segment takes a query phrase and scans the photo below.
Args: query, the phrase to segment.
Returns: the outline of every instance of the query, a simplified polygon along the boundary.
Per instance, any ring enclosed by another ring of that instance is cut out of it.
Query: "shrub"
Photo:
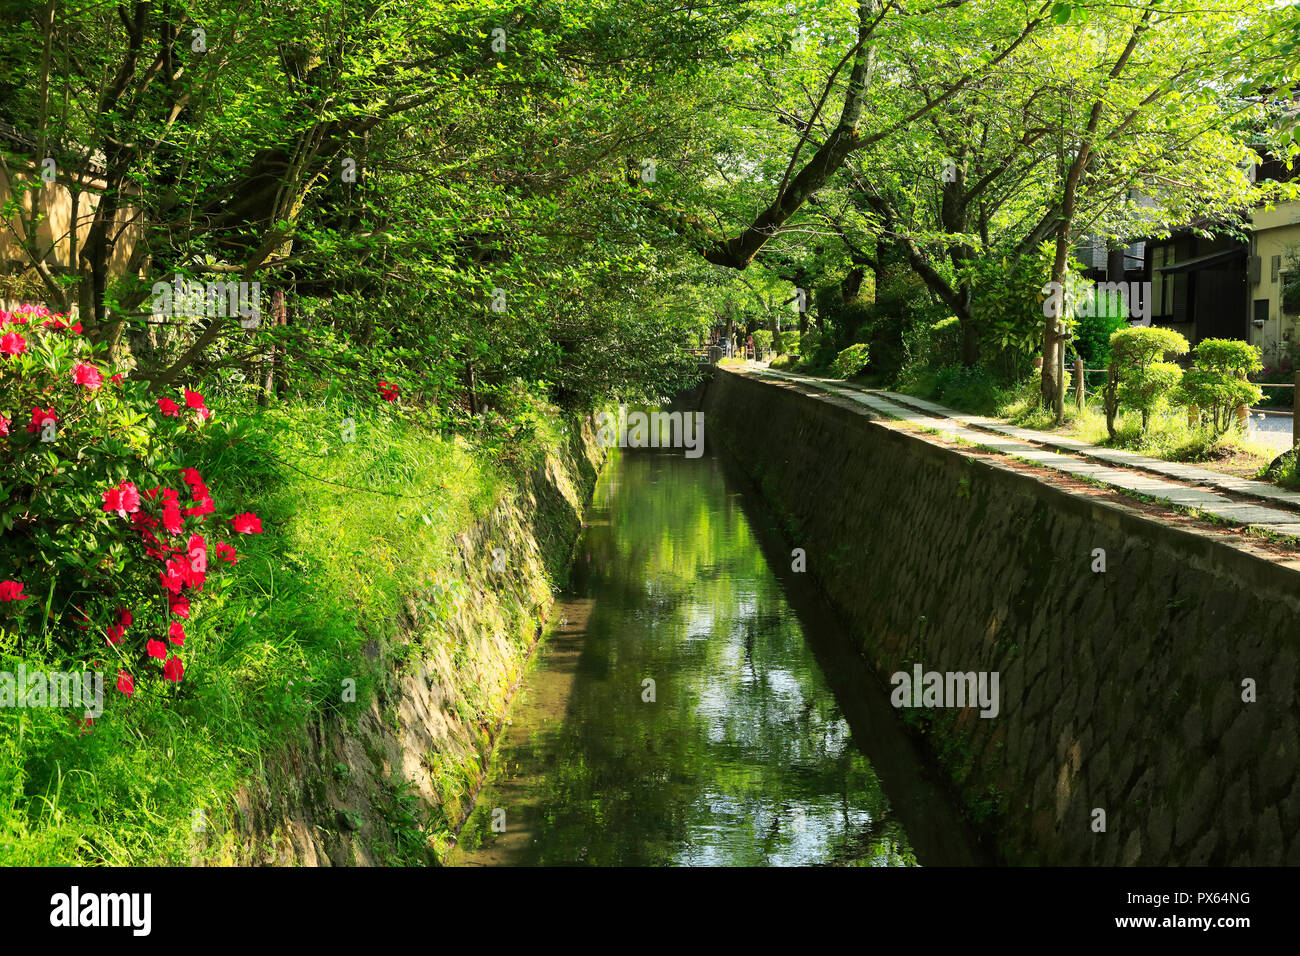
[[[183,388],[180,395],[151,398],[143,385],[101,368],[99,351],[80,336],[80,327],[41,307],[24,306],[17,314],[0,311],[0,526],[5,546],[0,551],[0,628],[14,631],[21,642],[43,634],[76,660],[117,662],[117,689],[130,696],[137,675],[150,674],[179,682],[184,668],[176,650],[183,647],[191,597],[202,591],[211,567],[237,561],[237,553],[223,532],[260,533],[260,520],[254,515],[221,512],[201,473],[186,464],[181,447],[186,438],[196,435],[211,415],[200,393]]]
[[[958,364],[939,370],[936,386],[936,398],[941,402],[961,410],[982,414],[993,414],[1004,401],[1006,397],[989,371],[981,366],[968,367]]]
[[[823,335],[813,328],[801,334],[799,340],[798,353],[806,364],[819,364],[819,353],[823,346]]]
[[[773,333],[772,348],[779,355],[797,356],[799,347],[799,336],[791,331],[777,331]]]
[[[961,357],[961,329],[959,319],[954,316],[935,322],[917,322],[903,334],[904,365],[899,374],[900,381],[914,381],[927,369],[936,370],[959,364]]]
[[[765,329],[759,329],[752,333],[755,346],[759,353],[762,354],[771,350],[773,343],[773,332]]]
[[[1110,340],[1114,332],[1127,326],[1127,318],[1120,310],[1113,315],[1108,315],[1108,297],[1098,296],[1100,305],[1090,314],[1078,318],[1074,333],[1074,344],[1079,355],[1089,368],[1101,368],[1108,364],[1111,356]]]
[[[1177,365],[1164,361],[1166,354],[1187,354],[1188,342],[1182,335],[1170,329],[1148,326],[1137,326],[1117,330],[1110,338],[1111,360],[1108,366],[1108,380],[1102,392],[1108,432],[1111,438],[1115,438],[1115,418],[1121,406],[1141,411],[1143,433],[1149,428],[1150,414],[1165,404],[1174,393],[1182,377],[1182,371]]]
[[[1263,394],[1261,388],[1247,380],[1247,376],[1264,368],[1258,347],[1242,341],[1226,339],[1205,339],[1194,348],[1195,366],[1185,374],[1180,385],[1178,398],[1184,404],[1198,408],[1209,415],[1215,436],[1224,434],[1237,422],[1236,411],[1238,407],[1259,401]]]
[[[839,353],[830,368],[830,372],[833,377],[844,379],[850,378],[862,371],[869,362],[869,348],[867,344],[859,343],[850,346]]]

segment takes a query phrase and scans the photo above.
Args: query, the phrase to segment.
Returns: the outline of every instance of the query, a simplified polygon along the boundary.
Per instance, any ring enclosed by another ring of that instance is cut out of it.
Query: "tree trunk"
[[[274,393],[276,397],[282,400],[287,396],[289,384],[288,369],[288,343],[282,338],[276,352]],[[292,308],[288,306],[287,300],[278,317],[277,324],[283,331],[291,322]]]

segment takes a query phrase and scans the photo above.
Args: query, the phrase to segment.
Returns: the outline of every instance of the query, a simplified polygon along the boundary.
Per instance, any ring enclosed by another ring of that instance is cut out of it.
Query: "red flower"
[[[170,598],[170,611],[177,616],[183,618],[188,619],[189,615],[189,600],[186,596],[176,595]]]
[[[169,550],[162,546],[157,537],[150,530],[145,530],[141,533],[143,539],[146,543],[145,551],[148,556],[161,560],[165,559]]]
[[[238,558],[234,547],[225,542],[217,542],[215,545],[215,551],[218,558],[232,564],[237,562]]]
[[[101,372],[93,366],[78,363],[73,369],[73,383],[85,386],[88,390],[93,391],[99,389],[103,381]]]
[[[179,645],[183,645],[185,639],[185,635],[183,625],[180,621],[171,621],[169,628],[169,638],[171,642]]]
[[[0,602],[5,602],[17,600],[25,600],[31,597],[22,593],[24,587],[23,583],[15,581],[0,581]]]
[[[129,697],[134,692],[134,681],[133,677],[123,670],[119,670],[117,674],[116,688]]]
[[[124,376],[123,373],[116,373],[111,376],[110,380],[112,383],[119,384],[123,381]]]
[[[234,530],[238,533],[248,534],[249,533],[262,533],[262,525],[259,517],[252,513],[245,513],[237,515],[231,519]]]
[[[195,533],[190,536],[188,543],[188,553],[191,568],[198,572],[205,572],[207,564],[207,546],[202,535]]]
[[[177,490],[170,488],[166,488],[162,490],[162,498],[168,502],[177,502],[179,496]]]
[[[121,643],[126,629],[133,623],[133,617],[130,611],[124,607],[119,607],[117,614],[118,616],[117,623],[107,628],[107,640],[110,645],[115,645]]]
[[[195,570],[189,562],[185,563],[185,585],[196,591],[201,591],[206,579],[206,572]]]
[[[182,530],[182,520],[179,507],[171,501],[164,503],[163,514],[163,520],[164,526],[169,533],[174,534],[179,534]]]
[[[83,330],[82,324],[78,321],[78,322],[68,327],[69,331],[79,334],[81,334]],[[118,375],[117,378],[121,378]]]
[[[131,515],[131,522],[138,528],[150,529],[158,526],[158,520],[142,511],[139,511]]]
[[[199,393],[187,389],[183,389],[185,403],[187,407],[195,410],[198,416],[203,419],[210,417],[211,413],[206,407],[204,397]]]
[[[27,346],[26,339],[14,331],[0,336],[0,353],[16,356],[25,353]]]
[[[164,663],[163,674],[165,679],[174,681],[179,683],[183,675],[184,669],[180,659],[173,656]]]
[[[399,388],[382,380],[377,384],[381,395],[386,401],[395,402],[400,394]]]
[[[122,517],[139,510],[140,502],[140,496],[135,485],[128,481],[123,481],[119,486],[102,493],[104,502],[103,511],[107,513],[116,512]]]
[[[52,406],[49,409],[43,410],[38,407],[33,407],[31,419],[27,429],[28,434],[35,432],[47,422],[57,422],[59,417]]]
[[[195,484],[202,484],[203,480],[201,475],[196,469],[189,467],[182,470],[182,478],[185,484],[192,489]]]
[[[9,433],[9,427],[11,420],[0,414],[0,436],[7,436]]]
[[[171,398],[159,398],[157,403],[163,415],[168,416],[179,417],[180,412],[179,407]]]
[[[188,565],[183,560],[176,558],[169,558],[166,563],[166,570],[160,573],[160,580],[164,587],[174,595],[178,595],[186,582],[186,569]]]
[[[197,504],[191,507],[185,509],[185,514],[192,516],[202,516],[213,513],[215,509],[214,500],[210,497],[205,497],[198,500]]]
[[[163,643],[154,639],[150,639],[147,643],[146,648],[148,655],[157,658],[162,659],[167,656],[167,649]]]
[[[142,539],[146,542],[146,546],[145,551],[147,555],[156,559],[164,561],[171,555],[175,553],[175,549],[161,542],[151,531],[146,529],[141,532]]]

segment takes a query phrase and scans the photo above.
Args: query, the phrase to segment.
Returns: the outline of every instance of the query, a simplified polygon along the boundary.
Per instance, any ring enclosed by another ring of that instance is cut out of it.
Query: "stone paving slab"
[[[999,453],[1209,514],[1237,524],[1254,525],[1277,533],[1300,536],[1300,517],[1296,513],[1229,499],[1221,495],[1134,472],[1133,467],[1147,468],[1146,461],[1165,466],[1170,464],[1129,452],[1101,449],[1073,439],[1060,439],[1042,432],[1005,425],[993,419],[959,413],[934,403],[882,391],[864,391],[844,386],[843,382],[768,370],[749,370],[749,374],[805,384],[850,400],[880,413]],[[1195,483],[1222,487],[1224,475],[1177,464],[1171,468],[1151,469]],[[1043,448],[1048,443],[1106,461],[1125,464],[1123,469],[1083,460]],[[1234,486],[1269,486],[1238,479],[1229,479]],[[1282,493],[1286,498],[1300,508],[1300,494]],[[1204,480],[1208,475],[1217,481]]]

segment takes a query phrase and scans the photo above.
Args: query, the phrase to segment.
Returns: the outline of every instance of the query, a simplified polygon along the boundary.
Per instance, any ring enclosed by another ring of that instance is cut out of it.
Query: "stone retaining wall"
[[[724,445],[782,518],[791,546],[805,549],[808,568],[884,682],[920,663],[925,671],[998,672],[1001,712],[981,719],[977,707],[901,709],[949,776],[973,821],[994,835],[1003,860],[1018,864],[1300,864],[1300,697],[1297,693],[1300,575],[1296,569],[1203,532],[1161,522],[1130,508],[1043,483],[1031,475],[873,420],[859,405],[718,369],[703,398],[708,441]],[[1254,680],[1256,703],[1243,701],[1245,679]],[[1095,548],[1105,551],[1105,573],[1094,572]]]

